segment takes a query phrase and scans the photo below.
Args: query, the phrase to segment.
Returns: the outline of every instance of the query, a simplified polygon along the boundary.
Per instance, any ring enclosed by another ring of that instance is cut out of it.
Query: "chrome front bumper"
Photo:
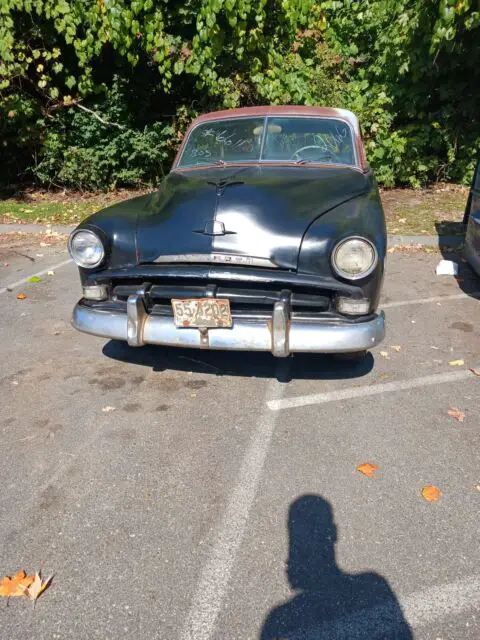
[[[83,332],[107,338],[127,341],[130,346],[141,346],[147,344],[223,350],[270,351],[274,356],[283,357],[295,352],[337,353],[361,351],[372,347],[381,342],[385,334],[385,324],[383,312],[368,321],[355,323],[328,318],[322,319],[296,319],[290,317],[289,309],[283,301],[276,302],[271,319],[233,317],[233,328],[225,328],[202,330],[190,328],[176,328],[172,318],[147,314],[141,295],[130,295],[127,304],[127,313],[116,311],[108,311],[85,305],[80,301],[74,308],[72,322],[74,327]]]

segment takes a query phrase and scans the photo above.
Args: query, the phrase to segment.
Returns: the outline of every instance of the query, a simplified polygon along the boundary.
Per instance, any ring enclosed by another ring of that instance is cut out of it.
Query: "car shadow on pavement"
[[[271,610],[266,617],[260,636],[260,640],[315,640],[319,638],[347,638],[351,640],[369,640],[373,638],[386,638],[398,640],[411,640],[413,635],[394,593],[386,580],[379,574],[372,572],[352,574],[343,572],[335,562],[335,544],[337,540],[337,532],[330,503],[319,495],[303,495],[291,504],[288,517],[289,553],[287,564],[287,577],[291,588],[295,593],[291,599]]]
[[[459,287],[464,293],[478,299],[480,291],[480,279],[469,265],[462,261],[463,255],[463,246],[465,230],[465,226],[462,222],[440,221],[435,223],[438,235],[439,248],[443,259],[458,263],[459,268],[456,280]],[[451,240],[451,236],[458,237],[459,242],[456,246],[452,246]],[[443,230],[448,223],[449,236],[439,235],[446,232]]]
[[[140,348],[129,347],[125,342],[111,340],[103,348],[103,354],[109,358],[127,363],[148,367],[157,372],[172,370],[207,374],[265,378],[275,378],[280,382],[286,383],[293,379],[346,379],[362,377],[372,370],[374,363],[373,355],[369,352],[365,357],[357,360],[341,360],[331,355],[321,354],[300,354],[284,359],[274,358],[270,353],[196,350],[148,345]]]

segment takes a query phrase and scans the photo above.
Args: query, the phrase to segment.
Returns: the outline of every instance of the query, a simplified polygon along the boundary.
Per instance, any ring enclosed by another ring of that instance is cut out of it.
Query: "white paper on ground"
[[[436,275],[451,275],[455,276],[458,275],[458,264],[452,261],[448,260],[441,260],[437,266],[436,271]]]

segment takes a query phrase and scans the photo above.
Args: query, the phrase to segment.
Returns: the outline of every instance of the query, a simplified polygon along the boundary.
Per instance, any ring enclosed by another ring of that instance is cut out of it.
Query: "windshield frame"
[[[347,119],[337,115],[333,116],[325,115],[273,114],[266,113],[263,117],[258,115],[227,116],[216,119],[202,120],[195,124],[188,130],[173,164],[172,169],[181,171],[198,169],[219,166],[251,165],[260,164],[268,165],[297,166],[307,167],[316,166],[361,168],[359,157],[357,135],[352,125]],[[348,127],[351,136],[354,164],[337,163],[335,162],[309,161],[305,163],[300,163],[294,160],[277,160],[263,159],[264,148],[267,132],[268,119],[279,119],[277,118],[299,119],[332,120],[337,121]],[[259,158],[251,160],[222,161],[220,165],[213,161],[200,163],[193,165],[187,165],[181,166],[181,162],[192,133],[199,127],[206,124],[212,124],[220,122],[246,119],[255,120],[263,119],[263,131],[260,146]]]

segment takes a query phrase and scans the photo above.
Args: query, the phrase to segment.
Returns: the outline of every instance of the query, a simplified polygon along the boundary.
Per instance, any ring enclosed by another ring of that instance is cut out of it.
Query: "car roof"
[[[359,135],[359,125],[358,120],[354,113],[345,109],[315,106],[295,105],[267,105],[223,110],[207,113],[198,117],[193,121],[192,126],[195,126],[201,123],[220,119],[242,117],[289,116],[337,117],[347,121],[352,127],[356,135]]]

